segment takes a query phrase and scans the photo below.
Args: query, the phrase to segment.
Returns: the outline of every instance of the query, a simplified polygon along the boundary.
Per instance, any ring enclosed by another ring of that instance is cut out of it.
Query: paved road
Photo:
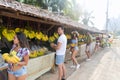
[[[115,40],[113,46],[110,48],[104,48],[106,49],[99,51],[101,52],[97,53],[93,56],[92,55],[92,60],[87,62],[82,63],[82,65],[80,69],[76,71],[69,77],[68,78],[67,80],[120,80],[120,42],[119,40]]]

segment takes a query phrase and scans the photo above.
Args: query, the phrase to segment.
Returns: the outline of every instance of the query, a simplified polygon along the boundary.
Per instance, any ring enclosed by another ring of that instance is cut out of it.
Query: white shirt
[[[59,37],[57,42],[62,43],[60,48],[57,50],[56,51],[56,55],[65,55],[66,50],[67,40],[66,36],[63,34],[61,35],[59,36],[61,37]]]

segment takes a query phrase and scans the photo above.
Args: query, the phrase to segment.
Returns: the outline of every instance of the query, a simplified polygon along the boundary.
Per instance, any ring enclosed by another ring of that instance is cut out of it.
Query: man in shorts
[[[64,63],[65,55],[66,51],[67,39],[64,33],[64,29],[61,25],[59,28],[58,26],[58,34],[60,35],[58,39],[57,44],[51,44],[51,47],[55,49],[56,51],[56,63],[58,66],[59,75],[58,80],[65,80],[66,75],[66,71]]]

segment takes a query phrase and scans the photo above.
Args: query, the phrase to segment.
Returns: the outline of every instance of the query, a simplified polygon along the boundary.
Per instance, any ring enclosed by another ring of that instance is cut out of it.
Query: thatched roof
[[[67,17],[59,15],[54,14],[46,10],[40,9],[40,8],[25,4],[17,2],[17,1],[8,2],[4,0],[0,0],[0,15],[9,16],[9,17],[11,16],[13,17],[25,19],[24,17],[27,16],[26,19],[28,18],[29,20],[28,16],[31,17],[35,17],[33,18],[30,19],[32,20],[35,18],[37,18],[34,20],[38,21],[45,22],[52,24],[59,25],[66,25],[68,28],[68,26],[70,27],[74,27],[79,28],[85,30],[96,32],[100,32],[99,30],[95,31],[97,30],[93,30],[93,28],[86,27],[86,26],[81,24],[77,22],[67,18]],[[4,12],[1,11],[4,10]]]

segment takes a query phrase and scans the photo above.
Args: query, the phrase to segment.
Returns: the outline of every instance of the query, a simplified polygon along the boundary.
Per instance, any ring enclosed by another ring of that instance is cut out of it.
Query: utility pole
[[[107,0],[107,4],[106,13],[106,34],[108,31],[108,18],[109,6],[109,0]]]

